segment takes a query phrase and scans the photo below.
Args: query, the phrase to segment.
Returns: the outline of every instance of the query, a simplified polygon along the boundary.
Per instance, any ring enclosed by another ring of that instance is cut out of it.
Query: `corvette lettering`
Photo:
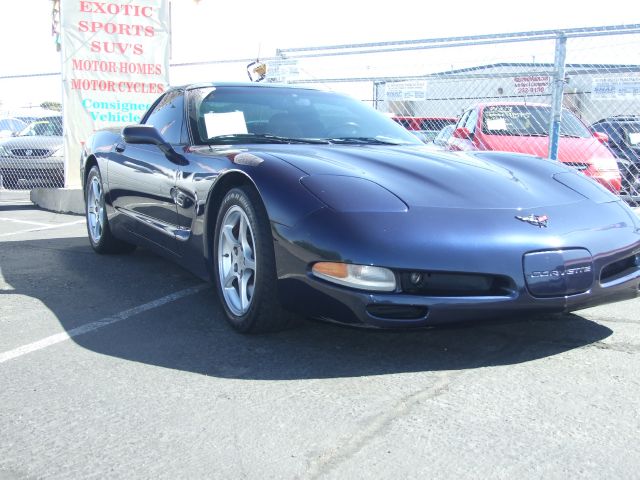
[[[564,271],[558,270],[550,270],[534,271],[529,274],[529,278],[561,278],[566,276],[570,276],[587,273],[591,273],[592,270],[591,266],[583,266],[585,267],[580,267],[565,269]]]

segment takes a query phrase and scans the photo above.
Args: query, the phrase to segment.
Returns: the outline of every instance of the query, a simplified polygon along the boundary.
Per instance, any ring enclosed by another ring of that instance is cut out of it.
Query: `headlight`
[[[313,265],[312,270],[313,275],[319,278],[341,285],[364,290],[390,292],[396,290],[396,279],[394,273],[390,270],[386,268],[373,266],[349,264],[337,262],[318,262]]]
[[[7,156],[11,156],[9,151],[3,146],[0,146],[0,156],[7,157]]]
[[[376,183],[363,178],[346,176],[320,174],[301,178],[301,183],[322,202],[338,212],[349,213],[356,212],[360,213],[367,212],[404,212],[408,211],[407,205],[393,193]]]

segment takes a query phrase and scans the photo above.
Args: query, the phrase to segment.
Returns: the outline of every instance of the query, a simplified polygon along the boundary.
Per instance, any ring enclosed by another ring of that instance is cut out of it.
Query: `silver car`
[[[38,186],[47,187],[62,187],[64,183],[64,164],[63,151],[62,120],[61,116],[40,117],[32,122],[14,137],[2,139],[0,141],[0,188],[16,189],[21,188],[30,188]]]

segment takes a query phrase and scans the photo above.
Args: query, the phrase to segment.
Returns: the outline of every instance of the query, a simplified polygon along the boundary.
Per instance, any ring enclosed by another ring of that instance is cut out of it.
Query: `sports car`
[[[389,118],[357,100],[336,93],[291,86],[213,83],[170,88],[152,105],[139,124],[98,131],[85,142],[81,164],[89,241],[97,253],[127,252],[142,245],[176,261],[200,277],[213,282],[228,321],[239,332],[260,332],[282,329],[300,315],[347,324],[383,328],[416,327],[537,312],[565,312],[637,296],[640,288],[640,220],[620,198],[562,163],[520,154],[489,152],[434,152]]]

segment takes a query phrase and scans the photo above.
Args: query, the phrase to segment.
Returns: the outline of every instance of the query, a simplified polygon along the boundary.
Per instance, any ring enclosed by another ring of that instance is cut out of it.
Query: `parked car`
[[[455,117],[422,117],[400,116],[393,116],[392,119],[410,131],[420,139],[424,143],[431,142],[436,136],[445,126],[455,124],[457,120]]]
[[[602,119],[591,125],[591,129],[596,132],[606,134],[609,140],[608,145],[612,152],[618,159],[619,168],[622,174],[622,192],[627,193],[633,196],[640,196],[640,116],[614,116],[608,118]]]
[[[362,102],[336,93],[291,86],[214,83],[170,88],[151,107],[139,124],[95,132],[84,145],[80,172],[86,200],[86,218],[90,244],[97,253],[126,252],[142,244],[213,282],[228,322],[241,333],[284,329],[294,313],[347,324],[377,327],[421,327],[447,322],[510,315],[521,319],[523,312],[565,312],[638,295],[640,276],[640,220],[622,200],[561,163],[510,153],[482,152],[457,153],[430,151],[406,130]]]
[[[551,109],[550,105],[526,103],[480,103],[466,110],[458,121],[449,143],[449,149],[466,151],[479,150],[503,151],[523,153],[544,157],[548,155]],[[615,157],[603,143],[607,141],[606,136],[592,133],[571,111],[564,109],[562,115],[558,154],[558,160],[592,178],[614,193],[618,193],[621,188],[621,177]]]
[[[5,138],[13,136],[26,127],[27,123],[19,119],[11,117],[6,117],[4,118],[0,118],[0,138]]]
[[[34,186],[57,187],[62,187],[64,183],[64,164],[63,151],[62,116],[51,116],[49,117],[42,117],[28,125],[14,137],[0,140],[0,169],[1,187],[13,189],[23,186],[28,187]]]

